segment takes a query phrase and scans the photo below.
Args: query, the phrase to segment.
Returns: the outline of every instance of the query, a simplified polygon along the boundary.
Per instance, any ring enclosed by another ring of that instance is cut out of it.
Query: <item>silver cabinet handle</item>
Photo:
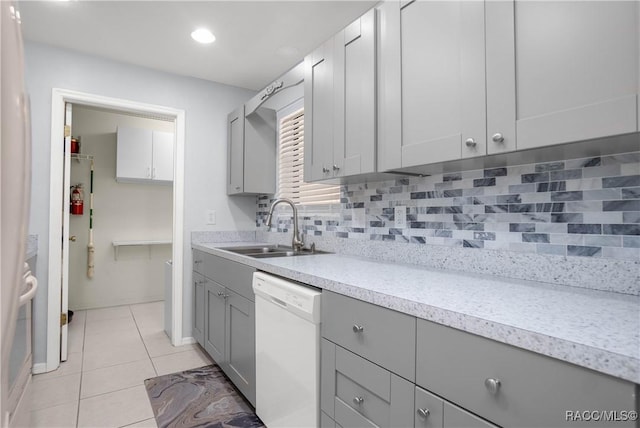
[[[362,396],[357,396],[353,398],[353,400],[354,404],[359,406],[363,403],[364,399]]]
[[[470,147],[475,147],[477,145],[476,141],[472,138],[468,138],[465,142],[466,146],[472,148]]]
[[[430,415],[430,410],[428,409],[419,408],[417,411],[418,416],[422,419],[424,420],[425,419]]]
[[[333,170],[335,171],[339,171],[340,169],[337,165],[333,165]]]
[[[504,138],[503,134],[499,133],[497,133],[492,136],[492,140],[496,143],[500,143],[504,142]]]
[[[202,260],[194,260],[194,264],[198,264],[202,263]]]
[[[240,186],[236,186],[235,189],[235,190],[239,190],[242,188]]]
[[[353,332],[356,333],[362,333],[364,329],[364,327],[360,325],[354,324],[352,328]]]
[[[224,293],[222,291],[218,291],[217,294],[217,296],[222,297]]]
[[[491,378],[487,378],[484,382],[484,384],[487,390],[494,395],[498,393],[499,390],[501,385],[501,381],[498,379]]]
[[[322,172],[325,173],[331,172],[329,171],[331,170],[323,166],[322,168]]]

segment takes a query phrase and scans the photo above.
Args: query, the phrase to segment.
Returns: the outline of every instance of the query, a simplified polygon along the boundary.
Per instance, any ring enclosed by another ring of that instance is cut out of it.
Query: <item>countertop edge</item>
[[[435,306],[343,283],[271,264],[265,261],[225,251],[223,247],[229,243],[221,243],[218,248],[210,248],[217,243],[203,245],[193,243],[191,248],[253,267],[257,269],[326,290],[330,291],[433,322],[546,356],[638,384],[640,384],[640,359],[599,348],[544,334],[481,318],[460,312],[455,312]]]

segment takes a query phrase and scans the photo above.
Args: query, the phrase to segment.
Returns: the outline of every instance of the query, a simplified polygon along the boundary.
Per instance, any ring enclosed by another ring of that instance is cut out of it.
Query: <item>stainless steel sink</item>
[[[291,257],[296,256],[309,255],[326,254],[327,252],[308,249],[304,249],[297,252],[290,247],[277,245],[267,245],[265,246],[245,246],[222,248],[224,250],[239,254],[240,254],[255,258]]]

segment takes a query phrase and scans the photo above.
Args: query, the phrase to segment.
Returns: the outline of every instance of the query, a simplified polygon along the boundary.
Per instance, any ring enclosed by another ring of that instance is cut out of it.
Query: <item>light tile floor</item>
[[[150,303],[76,312],[69,326],[68,360],[55,371],[33,376],[31,412],[32,427],[157,427],[144,385],[144,379],[211,364],[209,357],[196,345],[173,347],[163,329],[163,302]]]

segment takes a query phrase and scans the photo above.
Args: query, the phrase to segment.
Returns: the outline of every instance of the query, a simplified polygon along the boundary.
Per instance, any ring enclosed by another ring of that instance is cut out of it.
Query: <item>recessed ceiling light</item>
[[[200,43],[207,44],[214,42],[216,38],[215,37],[208,29],[200,28],[201,29],[197,29],[191,33],[191,37],[196,41]]]

